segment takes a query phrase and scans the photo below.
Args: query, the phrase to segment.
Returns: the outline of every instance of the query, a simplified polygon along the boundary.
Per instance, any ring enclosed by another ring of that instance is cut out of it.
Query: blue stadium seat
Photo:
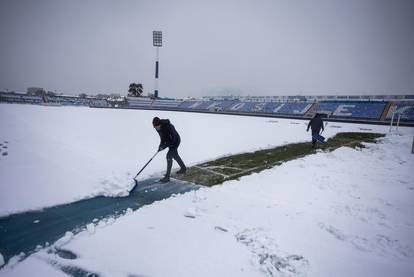
[[[129,97],[127,98],[128,106],[131,107],[151,107],[153,100],[149,98],[135,98]]]
[[[329,116],[335,111],[340,103],[336,102],[319,102],[321,103],[317,103],[315,108],[314,111],[316,113],[323,113],[328,115]]]
[[[91,100],[90,103],[90,107],[97,107],[101,108],[110,107],[112,106],[105,100],[101,99],[97,99],[95,100]]]
[[[152,105],[153,107],[164,108],[176,108],[183,102],[179,100],[154,100],[154,101]]]
[[[244,112],[248,113],[251,112],[255,112],[260,104],[261,103],[255,102],[237,102],[227,108],[226,110],[230,112]]]
[[[0,96],[0,102],[13,103],[32,104],[42,104],[43,102],[43,98],[40,96],[34,96],[22,94],[5,93],[1,93]]]
[[[401,113],[401,120],[412,121],[414,121],[414,102],[396,102],[394,106],[391,107],[386,117],[386,119],[390,120],[392,117],[392,115],[394,112]]]
[[[188,100],[184,100],[178,107],[178,108],[183,109],[187,109],[196,101]]]
[[[263,107],[263,108],[262,112],[272,114],[270,113],[275,113],[275,109],[276,111],[282,104],[283,103],[275,102],[270,102],[266,103]]]
[[[294,115],[304,115],[309,109],[312,105],[311,103],[285,103],[275,110],[276,115],[277,114]]]
[[[222,101],[210,101],[200,100],[198,101],[184,101],[181,105],[180,103],[179,108],[187,109],[191,110],[206,111],[210,111],[215,109],[215,107]]]
[[[235,100],[220,100],[222,101],[217,101],[219,102],[215,104],[214,108],[218,110],[219,111],[225,111],[230,107],[237,103],[239,103],[239,101]]]
[[[386,102],[377,103],[373,103],[367,102],[369,103],[343,103],[339,104],[337,108],[332,115],[332,117],[343,118],[371,119],[379,119],[386,105]]]

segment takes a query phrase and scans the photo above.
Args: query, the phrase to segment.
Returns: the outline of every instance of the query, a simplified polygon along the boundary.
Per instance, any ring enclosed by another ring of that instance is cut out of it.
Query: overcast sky
[[[248,1],[208,0],[204,1],[142,0],[103,1],[93,0],[64,1],[56,0],[0,0],[0,89],[23,91],[30,86],[38,86],[49,90],[73,94],[119,93],[125,96],[130,82],[143,83],[145,93],[154,91],[155,49],[152,45],[152,30],[163,30],[163,45],[160,49],[160,96],[178,97],[229,94],[251,95],[382,94],[414,94],[414,0],[306,0],[300,1],[254,0]]]

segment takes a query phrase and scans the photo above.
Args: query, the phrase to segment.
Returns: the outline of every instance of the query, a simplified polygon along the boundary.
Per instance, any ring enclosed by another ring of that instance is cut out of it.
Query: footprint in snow
[[[228,230],[224,228],[219,226],[215,226],[214,229],[220,231],[224,232],[228,232]]]
[[[330,225],[326,225],[323,223],[319,223],[318,225],[321,229],[326,231],[336,238],[336,239],[344,241],[348,238],[342,233],[342,231]]]
[[[309,261],[304,257],[300,255],[285,253],[287,252],[282,251],[275,241],[260,229],[247,229],[235,235],[238,242],[246,246],[252,254],[253,262],[256,265],[265,273],[269,276],[306,276],[309,266]]]
[[[61,249],[57,249],[56,254],[61,258],[66,259],[70,259],[72,260],[77,259],[77,255],[74,253],[68,250]]]

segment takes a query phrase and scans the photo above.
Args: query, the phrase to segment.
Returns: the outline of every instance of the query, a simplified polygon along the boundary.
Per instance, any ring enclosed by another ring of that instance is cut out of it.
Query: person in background
[[[317,141],[315,137],[319,135],[322,129],[323,132],[324,128],[323,121],[321,115],[318,113],[316,113],[314,117],[310,120],[307,127],[307,131],[309,131],[309,128],[311,128],[312,136],[312,148],[314,148],[316,147],[316,143]]]
[[[162,151],[164,149],[168,147],[169,149],[166,156],[167,162],[167,170],[165,176],[159,182],[165,183],[170,181],[170,177],[173,159],[179,164],[180,170],[175,173],[178,174],[186,174],[186,167],[184,163],[178,153],[178,148],[181,141],[180,136],[173,125],[172,125],[168,119],[161,119],[157,117],[154,117],[152,122],[153,126],[159,134],[161,140],[159,146],[158,151]]]

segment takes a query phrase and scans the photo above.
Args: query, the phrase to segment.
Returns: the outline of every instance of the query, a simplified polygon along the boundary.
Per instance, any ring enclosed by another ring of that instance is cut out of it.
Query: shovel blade
[[[135,183],[132,189],[130,190],[129,194],[130,194],[136,189],[138,185],[138,182],[135,178],[133,179]]]

